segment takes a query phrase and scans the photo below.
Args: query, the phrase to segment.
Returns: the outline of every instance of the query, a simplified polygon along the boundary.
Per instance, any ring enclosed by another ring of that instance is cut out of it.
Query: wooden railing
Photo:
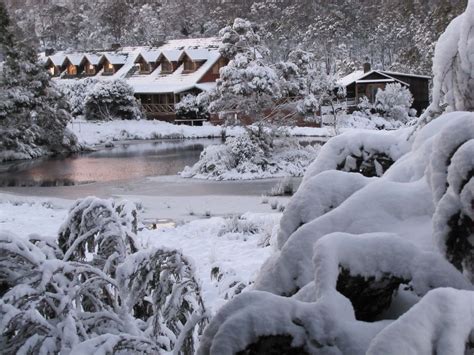
[[[175,112],[174,104],[142,104],[143,107],[146,113],[155,114],[174,114]]]

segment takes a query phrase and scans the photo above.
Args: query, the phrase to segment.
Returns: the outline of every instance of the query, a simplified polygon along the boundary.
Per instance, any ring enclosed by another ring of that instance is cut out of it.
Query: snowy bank
[[[115,141],[130,140],[146,140],[176,138],[218,138],[222,137],[224,127],[207,124],[200,126],[177,125],[161,121],[141,120],[118,120],[103,122],[95,122],[80,120],[74,120],[68,126],[76,135],[81,144],[92,146]],[[322,137],[328,137],[332,136],[332,129],[327,127],[320,128],[294,127],[289,129],[290,135],[295,136]],[[229,127],[225,129],[225,134],[229,136],[235,136],[241,134],[244,130],[240,127]]]

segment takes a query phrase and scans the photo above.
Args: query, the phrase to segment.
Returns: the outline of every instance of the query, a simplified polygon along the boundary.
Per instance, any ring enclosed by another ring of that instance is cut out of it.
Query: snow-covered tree
[[[3,3],[0,3],[0,31],[2,35],[0,42],[0,50],[4,56],[4,61],[0,78],[0,128],[2,132],[0,140],[0,151],[3,159],[15,158],[30,158],[52,152],[66,151],[75,146],[75,137],[65,128],[71,118],[67,103],[61,94],[51,82],[48,74],[39,60],[33,44],[21,37],[21,33],[13,28]]]
[[[383,90],[379,89],[376,94],[374,107],[385,117],[395,120],[401,121],[405,123],[409,120],[411,107],[413,102],[413,97],[409,89],[398,83],[388,84]]]
[[[84,103],[84,115],[87,120],[103,120],[124,119],[129,120],[142,118],[143,114],[137,100],[134,96],[133,89],[125,80],[118,80],[97,82],[89,91]]]
[[[178,117],[198,119],[209,119],[209,104],[210,96],[208,92],[203,92],[197,95],[186,95],[180,102],[175,105],[176,114]]]

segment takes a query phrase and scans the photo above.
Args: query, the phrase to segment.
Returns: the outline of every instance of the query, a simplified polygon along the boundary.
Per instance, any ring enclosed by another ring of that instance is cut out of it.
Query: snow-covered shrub
[[[194,277],[194,269],[188,260],[178,251],[166,249],[155,249],[137,252],[132,236],[137,227],[136,212],[132,204],[125,202],[114,202],[88,198],[77,202],[73,207],[66,223],[61,228],[59,245],[55,239],[35,235],[25,238],[0,231],[0,342],[3,353],[78,354],[108,352],[157,354],[163,352],[178,354],[193,353],[200,335],[207,320],[198,280]]]
[[[389,355],[402,354],[410,355],[423,354],[465,354],[472,353],[473,347],[474,317],[469,310],[473,308],[474,296],[474,291],[461,291],[448,288],[439,288],[431,291],[417,304],[396,321],[385,328],[374,338],[367,352],[368,355],[385,354]]]
[[[209,95],[206,91],[197,95],[188,95],[183,98],[180,102],[175,105],[176,115],[181,118],[202,119],[209,119]]]
[[[228,300],[232,299],[243,291],[248,285],[244,282],[242,280],[233,269],[226,269],[221,265],[213,265],[211,272],[211,279],[213,279],[217,285],[220,294],[222,298]]]
[[[305,169],[314,158],[319,147],[303,147],[298,143],[285,140],[269,143],[266,135],[261,136],[254,132],[250,134],[247,130],[244,134],[234,137],[228,138],[224,145],[208,146],[201,154],[200,159],[194,166],[185,168],[180,176],[205,179],[228,180],[262,178],[280,176],[301,176]]]
[[[64,259],[91,263],[106,272],[113,275],[118,264],[122,263],[126,256],[137,251],[136,234],[137,227],[136,216],[137,212],[133,208],[123,204],[116,205],[112,200],[103,200],[91,197],[76,201],[71,208],[67,219],[61,227],[58,233],[58,244],[64,254]],[[129,219],[130,214],[133,220]]]
[[[399,83],[392,84],[387,84],[384,90],[378,89],[375,100],[375,107],[384,117],[405,123],[409,120],[410,109],[413,103],[413,97],[409,89],[403,86]]]
[[[472,280],[474,280],[474,244],[472,241],[474,234],[474,135],[470,140],[460,146],[450,159],[446,183],[449,187],[437,206],[434,217],[434,232],[441,249],[451,263],[466,274]]]
[[[288,239],[298,228],[327,213],[336,208],[354,193],[368,184],[372,180],[357,173],[348,173],[330,170],[321,173],[304,182],[299,188],[288,204],[282,217],[278,234],[278,248],[281,249]],[[311,208],[307,207],[311,204]]]
[[[22,241],[20,237],[8,234],[0,234],[0,258],[1,282],[3,291],[0,303],[0,339],[3,353],[29,352],[36,353],[48,353],[69,352],[74,345],[88,337],[86,334],[97,334],[105,331],[118,332],[125,331],[125,321],[118,316],[110,317],[119,306],[114,295],[115,282],[99,270],[89,265],[46,258],[40,249],[27,241]]]
[[[367,114],[356,111],[353,114],[341,115],[338,120],[337,125],[338,130],[351,129],[360,129],[383,130],[393,130],[398,129],[403,127],[403,122],[396,120],[388,119],[375,114]]]
[[[474,72],[472,68],[474,64],[474,2],[469,0],[466,11],[451,22],[444,33],[440,37],[436,44],[435,53],[433,61],[433,74],[434,72],[432,103],[428,108],[420,121],[421,125],[425,124],[438,116],[443,112],[460,111],[474,111],[474,97],[472,94],[474,91]]]
[[[470,290],[473,286],[459,271],[439,254],[433,251],[432,221],[434,210],[432,192],[424,174],[430,163],[430,155],[434,153],[436,139],[458,125],[464,127],[463,114],[452,114],[434,121],[419,131],[414,140],[406,141],[406,130],[393,134],[391,151],[400,153],[397,160],[382,177],[366,178],[356,173],[326,171],[319,159],[330,159],[322,154],[315,160],[323,172],[305,180],[294,197],[293,205],[300,209],[291,217],[292,200],[281,221],[283,231],[278,250],[263,266],[251,292],[246,292],[230,301],[214,318],[204,334],[201,344],[200,354],[230,354],[240,351],[255,351],[262,348],[307,354],[321,352],[351,354],[364,354],[378,334],[393,321],[425,297],[430,290],[441,287],[451,287]],[[457,176],[465,176],[469,168],[456,168],[451,171],[460,171]],[[334,188],[328,188],[326,197],[322,193],[331,180],[335,181]],[[299,222],[305,214],[310,221],[300,227]],[[463,147],[463,158],[456,158],[463,162],[469,154]],[[359,181],[360,185],[351,189],[350,184]],[[338,191],[338,185],[346,187],[347,191]],[[375,132],[386,138],[388,133]],[[313,194],[303,202],[305,194]],[[464,349],[467,339],[460,344]],[[359,322],[360,318],[372,323]],[[310,214],[315,208],[314,219]]]
[[[71,114],[75,117],[84,115],[84,112],[86,99],[89,94],[89,91],[92,90],[97,83],[97,80],[92,78],[85,78],[87,79],[73,80],[65,80],[63,83],[62,81],[58,83],[58,87],[64,95],[68,102],[71,110]]]
[[[143,114],[140,107],[139,103],[134,96],[133,88],[124,80],[118,80],[108,81],[104,80],[96,83],[90,90],[84,100],[84,115],[87,120],[101,120],[124,119],[129,120],[142,118]]]
[[[127,312],[134,317],[143,321],[146,325],[145,333],[147,333],[167,351],[180,351],[185,354],[193,353],[199,336],[206,323],[206,318],[200,287],[194,275],[194,268],[184,256],[175,250],[157,249],[138,252],[130,256],[117,268],[117,281],[121,291],[122,300],[127,308]]]
[[[318,157],[308,168],[308,172],[304,177],[304,181],[326,170],[340,170],[348,172],[358,172],[366,176],[382,176],[385,171],[400,157],[406,152],[409,146],[406,142],[404,135],[401,137],[395,133],[389,132],[365,131],[350,131],[333,138],[326,143],[322,148]]]
[[[423,252],[412,243],[392,234],[377,233],[356,235],[340,233],[327,235],[316,242],[313,255],[315,274],[314,278],[317,298],[321,298],[327,293],[332,294],[334,290],[340,293],[351,301],[357,319],[367,321],[373,321],[395,301],[397,292],[401,284],[406,285],[416,296],[422,297],[431,289],[439,287],[453,287],[459,289],[469,289],[471,285],[451,264],[436,253],[430,252]]]

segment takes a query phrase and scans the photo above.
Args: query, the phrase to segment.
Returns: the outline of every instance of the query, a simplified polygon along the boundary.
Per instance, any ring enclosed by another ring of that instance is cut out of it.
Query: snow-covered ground
[[[223,127],[206,124],[202,126],[198,126],[176,125],[161,121],[139,120],[119,120],[103,122],[95,122],[80,120],[75,120],[68,126],[77,136],[81,144],[92,146],[106,143],[114,141],[131,140],[145,140],[165,138],[217,138],[222,136]],[[334,135],[330,127],[317,128],[307,127],[293,127],[288,129],[291,135],[298,136],[328,137]],[[243,128],[239,127],[226,128],[226,134],[234,136],[243,132]]]
[[[179,250],[194,262],[203,292],[204,302],[209,310],[214,314],[237,290],[236,286],[245,287],[253,282],[261,265],[272,252],[272,248],[267,244],[274,235],[282,213],[272,213],[268,205],[261,205],[255,196],[251,202],[261,206],[262,211],[266,209],[267,213],[247,213],[242,215],[237,213],[232,217],[220,217],[202,218],[206,211],[197,210],[190,223],[179,223],[175,228],[174,223],[158,225],[158,229],[149,229],[145,227],[138,233],[139,241],[146,247],[167,247]],[[0,232],[12,232],[22,237],[35,234],[47,237],[56,237],[61,224],[65,221],[70,207],[74,201],[54,198],[23,197],[4,194],[0,194]],[[146,215],[153,215],[154,211],[150,207],[149,201],[144,201],[144,206],[143,221],[147,220]],[[221,205],[226,209],[223,199],[217,198],[208,207],[212,211],[217,205]],[[235,206],[233,211],[249,208],[245,202]],[[163,199],[154,201],[154,207],[159,206]],[[177,200],[172,200],[169,204],[170,210]],[[185,205],[184,198],[179,203]],[[214,268],[214,275],[210,274]]]

